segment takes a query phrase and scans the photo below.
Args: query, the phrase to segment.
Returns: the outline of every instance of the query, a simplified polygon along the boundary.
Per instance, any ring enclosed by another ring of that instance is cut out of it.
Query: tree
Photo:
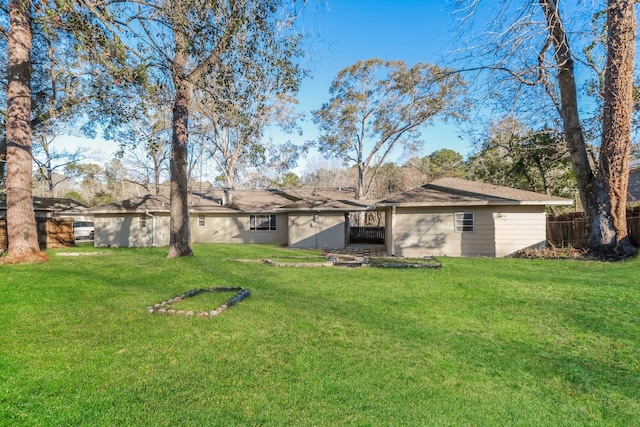
[[[240,60],[233,62],[232,67],[226,70],[222,79],[218,78],[215,85],[218,89],[216,94],[205,92],[196,97],[193,134],[225,177],[225,187],[234,188],[243,169],[254,167],[264,168],[267,152],[281,152],[290,154],[293,144],[282,144],[279,148],[263,139],[265,128],[275,124],[288,131],[295,126],[297,116],[290,107],[296,102],[293,96],[298,87],[300,71],[292,62],[265,63],[249,61],[240,54]],[[302,150],[294,150],[298,155]]]
[[[31,95],[31,66],[30,57],[32,46],[31,18],[31,4],[20,0],[11,0],[9,4],[10,29],[8,34],[7,99],[6,138],[6,156],[8,168],[6,181],[7,189],[7,228],[9,259],[17,262],[47,259],[40,253],[35,216],[32,200],[32,172]]]
[[[285,174],[280,176],[276,179],[272,181],[270,187],[287,189],[288,188],[301,188],[303,185],[302,181],[299,176],[292,172],[288,172]]]
[[[430,176],[430,180],[434,180],[446,177],[456,177],[461,178],[465,176],[465,164],[463,156],[459,153],[453,150],[447,149],[441,149],[434,152],[427,156],[426,161]]]
[[[502,15],[490,22],[505,24],[505,29],[491,28],[491,43],[482,48],[491,55],[492,66],[481,63],[472,68],[498,71],[502,81],[517,82],[512,91],[530,92],[536,90],[547,95],[559,116],[588,225],[588,247],[595,253],[621,257],[635,254],[636,250],[629,241],[626,224],[626,203],[631,143],[631,124],[633,109],[633,85],[636,27],[635,0],[609,0],[604,15],[601,10],[590,11],[593,17],[606,16],[606,34],[602,49],[605,60],[603,70],[598,68],[596,41],[581,41],[580,34],[567,31],[565,21],[582,22],[568,16],[556,0],[539,0],[538,5],[531,4],[527,6],[512,2],[501,3]],[[592,104],[601,105],[599,134],[600,140],[599,156],[592,163],[588,145],[589,136],[585,131],[583,118],[578,107],[580,96],[588,96],[589,92],[579,92],[576,77],[576,64],[587,64],[581,72],[596,71],[597,90],[590,90],[598,99]],[[528,98],[528,110],[548,111],[540,107],[540,98]],[[576,61],[580,51],[572,48],[572,40],[583,48],[583,61]],[[465,2],[476,11],[480,1]],[[586,9],[582,4],[576,10],[583,13]],[[486,62],[488,55],[477,55]],[[555,79],[550,75],[555,70]],[[517,101],[521,97],[511,97]]]
[[[501,185],[558,196],[573,197],[576,189],[569,157],[564,139],[554,131],[545,128],[538,131],[529,130],[522,124],[515,120],[508,118],[489,125],[489,134],[478,152],[471,156],[468,163],[469,174],[471,178],[494,184]]]
[[[420,127],[433,121],[435,117],[455,116],[459,98],[464,90],[464,82],[450,70],[427,64],[419,63],[410,68],[402,61],[383,61],[378,58],[361,61],[340,71],[330,87],[331,100],[313,113],[315,123],[320,127],[320,136],[316,144],[321,153],[342,159],[346,163],[352,162],[358,167],[357,197],[362,198],[366,196],[380,167],[393,149],[399,144],[413,151],[421,142],[418,137]]]
[[[11,1],[0,9],[0,13],[8,13],[9,30],[3,27],[0,31],[7,39],[7,67],[6,105],[7,113],[5,138],[0,139],[0,163],[6,159],[7,224],[9,244],[9,258],[16,261],[42,258],[38,245],[32,201],[32,136],[37,133],[38,126],[50,122],[58,117],[71,117],[77,104],[64,88],[76,87],[74,79],[60,78],[60,70],[75,71],[74,67],[53,65],[58,57],[55,53],[58,47],[65,47],[71,54],[67,58],[80,57],[84,59],[90,56],[93,63],[105,66],[111,74],[125,57],[118,43],[114,43],[105,30],[101,7],[71,2],[52,2],[36,3],[28,1]],[[86,80],[81,73],[75,76],[79,82]],[[0,181],[5,173],[0,172]],[[86,98],[80,97],[80,104]],[[8,22],[3,18],[2,25]],[[93,108],[88,112],[97,112]]]
[[[122,158],[127,167],[129,180],[145,188],[147,192],[160,195],[161,183],[169,171],[171,124],[171,113],[166,107],[161,96],[149,90],[144,98],[146,106],[144,114],[132,120],[119,136],[121,143],[121,148],[118,153],[118,157]]]
[[[74,151],[62,150],[60,151],[53,147],[53,139],[56,136],[50,137],[43,133],[39,133],[38,138],[34,141],[33,154],[33,160],[36,165],[36,176],[38,180],[46,184],[47,191],[53,196],[55,187],[71,178],[71,175],[62,175],[56,171],[64,170],[69,165],[78,163],[83,159],[85,150],[79,148]]]
[[[170,197],[171,201],[170,240],[168,258],[193,255],[190,235],[188,201],[188,164],[189,120],[196,91],[211,91],[215,97],[219,92],[218,87],[206,83],[217,82],[236,60],[288,64],[297,50],[299,39],[292,26],[295,8],[285,0],[235,0],[213,1],[176,0],[163,3],[139,3],[132,8],[125,2],[121,5],[115,5],[120,14],[128,16],[130,24],[128,29],[140,43],[152,50],[155,58],[154,66],[158,71],[158,76],[173,89],[171,155],[170,166],[171,180]],[[276,70],[283,67],[272,67]]]

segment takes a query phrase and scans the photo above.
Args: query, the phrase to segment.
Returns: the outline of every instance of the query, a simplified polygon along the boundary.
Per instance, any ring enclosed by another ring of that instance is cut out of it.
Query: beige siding
[[[522,249],[529,248],[537,248],[544,247],[546,242],[546,217],[544,207],[531,206],[507,211],[495,212],[494,215],[496,234],[495,240],[496,244],[496,256],[508,256]]]
[[[506,207],[433,208],[397,208],[395,217],[392,223],[396,255],[409,257],[422,256],[507,256],[523,248],[544,246],[546,240],[544,206],[520,206]],[[474,213],[474,231],[456,232],[454,226],[454,212]]]
[[[344,213],[314,213],[289,214],[289,237],[288,246],[295,248],[332,248],[330,249],[343,248],[346,246],[346,222]]]
[[[95,232],[94,246],[101,247],[107,246],[116,247],[135,247],[152,246],[153,242],[153,219],[143,214],[110,215],[100,214],[94,216],[94,234]],[[142,226],[140,219],[146,219],[146,226]]]
[[[276,230],[250,230],[250,214],[245,214],[229,217],[231,216],[216,214],[205,214],[205,226],[199,226],[199,214],[192,214],[190,218],[192,241],[196,243],[253,243],[264,244],[268,243],[277,244],[286,244],[288,235],[287,228],[287,216],[284,214],[276,214]]]
[[[393,208],[387,207],[385,210],[385,249],[388,254],[392,255],[396,255],[394,251],[395,250],[394,235],[394,229],[395,217],[393,214]]]
[[[396,212],[394,235],[396,255],[409,257],[424,256],[495,256],[493,220],[491,212],[484,209],[459,208],[454,211],[450,208],[432,208],[427,210],[419,208],[398,208]],[[474,213],[474,231],[455,232],[454,225],[454,212]]]

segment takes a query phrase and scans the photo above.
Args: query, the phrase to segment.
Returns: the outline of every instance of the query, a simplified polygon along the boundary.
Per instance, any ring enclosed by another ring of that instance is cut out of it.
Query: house
[[[438,255],[457,256],[506,256],[524,248],[544,246],[546,241],[546,205],[572,205],[571,200],[520,190],[454,178],[445,178],[382,201],[356,200],[352,190],[305,189],[215,190],[191,194],[188,200],[192,243],[270,243],[296,248],[316,248],[337,249],[349,246],[352,227],[349,220],[354,213],[377,212],[384,216],[383,240],[388,254],[409,257]],[[169,244],[169,197],[150,195],[91,209],[94,216],[96,246],[165,246]]]
[[[478,256],[501,257],[510,255],[521,249],[543,247],[546,242],[546,205],[572,205],[571,200],[546,195],[538,193],[455,178],[444,178],[377,203],[377,208],[386,210],[385,243],[389,255],[409,257],[426,256],[452,256],[461,257]]]
[[[355,201],[355,193],[350,190],[326,190],[318,189],[278,190],[274,189],[244,190],[219,189],[190,194],[188,202],[190,216],[191,240],[195,243],[267,243],[284,245],[295,248],[343,248],[347,246],[349,229],[348,213],[374,210],[373,202]],[[169,244],[169,232],[170,202],[168,197],[149,195],[90,209],[94,216],[95,246],[127,247],[132,246],[165,246]]]

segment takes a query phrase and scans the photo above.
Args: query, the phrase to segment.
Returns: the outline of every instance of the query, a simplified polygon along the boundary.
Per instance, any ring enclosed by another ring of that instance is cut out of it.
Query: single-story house
[[[189,200],[191,238],[194,243],[271,243],[296,248],[316,248],[339,249],[350,245],[350,215],[374,211],[384,213],[384,243],[388,254],[399,256],[507,256],[521,249],[545,246],[546,239],[546,205],[572,205],[571,200],[511,188],[452,178],[445,178],[382,201],[355,200],[353,190],[296,189],[232,190],[223,189],[191,194]],[[165,246],[169,244],[169,197],[149,195],[91,209],[94,217],[96,246]]]
[[[510,255],[522,249],[544,247],[546,242],[546,205],[572,205],[572,200],[501,186],[455,178],[443,178],[380,202],[375,206],[386,211],[385,244],[390,255],[409,257],[424,256],[452,256],[457,257],[480,256],[501,257]]]
[[[353,190],[333,190],[311,189],[287,190],[266,189],[258,190],[239,190],[219,189],[189,195],[191,239],[193,243],[268,243],[284,245],[295,248],[345,248],[348,244],[348,213],[373,210],[373,202],[355,201]],[[94,245],[119,247],[138,246],[165,246],[169,244],[169,232],[170,202],[169,197],[148,195],[90,209],[94,217],[95,236]]]

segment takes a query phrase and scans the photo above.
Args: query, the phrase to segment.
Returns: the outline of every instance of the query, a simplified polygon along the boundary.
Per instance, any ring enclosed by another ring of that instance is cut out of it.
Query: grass
[[[63,425],[108,426],[139,425],[310,426],[317,425],[398,426],[521,425],[525,426],[640,425],[640,309],[639,260],[611,263],[556,260],[486,259],[442,259],[442,269],[274,268],[265,264],[232,262],[228,259],[271,259],[319,255],[313,251],[291,251],[269,246],[241,245],[195,245],[195,257],[165,260],[166,249],[101,249],[105,257],[58,257],[53,250],[48,264],[0,267],[0,425]],[[214,318],[150,315],[145,307],[194,289],[214,286],[240,286],[251,289],[251,296]]]
[[[404,266],[409,267],[424,267],[439,268],[442,264],[434,258],[406,258],[384,257],[373,257],[369,259],[369,265],[373,267],[388,267],[395,268]]]

